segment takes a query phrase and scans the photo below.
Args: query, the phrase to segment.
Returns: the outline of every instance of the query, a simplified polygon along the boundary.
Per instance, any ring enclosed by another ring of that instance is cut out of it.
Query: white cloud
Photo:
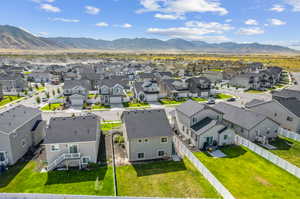
[[[286,4],[287,4],[293,7],[293,11],[298,12],[300,12],[300,0],[285,0]]]
[[[96,26],[101,27],[108,27],[110,25],[108,23],[104,22],[100,22],[96,24]]]
[[[38,3],[44,3],[42,2],[52,3],[56,1],[54,0],[32,0],[33,2]]]
[[[287,23],[283,21],[278,19],[272,18],[274,19],[270,19],[270,21],[271,25],[276,26],[281,26],[286,24]]]
[[[217,13],[221,15],[225,15],[228,14],[228,10],[222,7],[220,2],[218,1],[220,0],[139,0],[143,8],[137,11],[138,13],[149,12],[156,12],[171,13],[175,13],[180,15],[184,15],[186,13],[196,12],[200,13],[209,12]]]
[[[42,4],[41,3],[40,8],[48,12],[55,12],[53,13],[61,12],[61,9],[50,4]]]
[[[91,6],[85,6],[85,9],[87,14],[96,15],[100,12],[100,8],[98,8]]]
[[[48,18],[53,21],[57,21],[69,23],[77,23],[81,21],[77,19],[73,19],[59,18]]]
[[[223,24],[216,22],[211,22],[207,23],[198,21],[189,21],[184,24],[186,25],[181,27],[161,28],[150,28],[146,31],[149,33],[165,36],[172,38],[179,38],[191,40],[201,40],[217,42],[229,41],[229,39],[221,34],[233,29],[233,27],[228,24]],[[210,35],[212,34],[218,34],[216,35]]]
[[[272,8],[270,8],[270,11],[281,12],[283,12],[285,9],[282,5],[276,4],[275,5],[274,4]]]
[[[133,26],[130,24],[126,23],[121,26],[123,28],[131,28]]]
[[[264,34],[264,30],[258,27],[253,27],[255,28],[240,28],[237,33],[241,35],[255,35]]]
[[[157,13],[159,14],[155,14],[154,17],[156,18],[168,20],[174,20],[181,19],[181,20],[185,19],[185,17],[180,15],[176,15],[175,13],[175,15],[169,14],[163,14]]]
[[[225,21],[226,23],[230,23],[234,20],[230,19],[226,19]]]
[[[258,24],[257,20],[253,19],[249,19],[245,21],[245,24],[248,25],[258,25]]]

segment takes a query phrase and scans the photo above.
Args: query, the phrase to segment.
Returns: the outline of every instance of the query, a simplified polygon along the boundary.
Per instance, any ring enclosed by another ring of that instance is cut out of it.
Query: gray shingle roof
[[[80,86],[88,90],[92,89],[91,88],[91,85],[89,80],[66,80],[64,83],[64,89],[71,89],[77,86]]]
[[[297,116],[300,117],[300,100],[296,98],[291,98],[287,99],[281,99],[275,100],[282,105],[287,109],[293,113]]]
[[[205,105],[199,103],[191,100],[190,100],[186,102],[181,104],[182,105],[177,106],[176,109],[177,110],[189,117],[190,117],[197,113],[201,111],[205,108]]]
[[[65,143],[79,142],[83,142],[96,141],[96,134],[98,130],[100,122],[99,118],[95,115],[87,115],[89,116],[67,117],[60,117],[52,118],[50,119],[48,128],[46,130],[46,136],[43,144]]]
[[[259,104],[266,102],[265,101],[257,99],[255,99],[251,100],[251,101],[246,103],[245,106],[245,107],[250,108],[250,107],[255,106]]]
[[[41,114],[41,111],[38,109],[36,109],[28,107],[21,105],[15,107],[0,113],[0,131],[1,131],[8,134],[18,128],[26,122],[30,120],[34,117],[35,117],[39,114]]]
[[[125,123],[125,124],[127,135],[129,139],[142,138],[169,136],[172,136],[172,131],[166,114],[165,110],[161,109],[157,110],[140,110],[128,111],[124,111],[121,117],[123,122]]]
[[[223,118],[228,121],[239,126],[249,130],[256,126],[259,123],[266,119],[267,117],[261,114],[253,112],[253,111],[243,109],[226,103],[221,102],[213,106],[212,109],[214,109],[224,114]]]
[[[274,98],[278,97],[283,98],[296,98],[300,100],[300,91],[296,90],[287,89],[283,89],[283,90],[275,92],[272,93],[272,97]]]

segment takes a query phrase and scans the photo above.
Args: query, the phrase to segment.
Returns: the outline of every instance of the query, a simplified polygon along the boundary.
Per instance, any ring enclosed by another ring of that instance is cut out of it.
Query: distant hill
[[[43,49],[47,50],[58,49],[84,49],[107,50],[126,50],[149,51],[184,51],[215,53],[298,53],[300,52],[286,47],[274,45],[266,45],[257,43],[241,44],[232,42],[220,43],[216,43],[212,44],[201,41],[189,41],[181,39],[172,39],[164,41],[158,39],[138,38],[133,39],[123,38],[111,41],[93,39],[91,38],[78,38],[60,37],[52,38],[38,37],[16,27],[7,25],[2,25],[0,28],[0,48],[5,49]]]

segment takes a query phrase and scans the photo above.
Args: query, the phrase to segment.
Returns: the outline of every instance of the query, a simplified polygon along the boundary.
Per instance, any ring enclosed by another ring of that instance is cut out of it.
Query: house
[[[13,165],[29,151],[33,147],[39,144],[43,140],[44,136],[44,131],[45,123],[42,119],[41,110],[27,107],[20,105],[0,113],[0,165]]]
[[[138,101],[143,102],[147,102],[158,101],[159,97],[159,94],[160,90],[158,85],[156,81],[147,81],[145,82],[135,82],[133,85],[134,96]]]
[[[126,89],[129,89],[129,81],[125,80],[121,80],[117,79],[113,78],[115,79],[104,79],[101,81],[100,82],[97,87],[99,89],[99,93],[101,97],[101,102],[104,104],[112,104],[121,103],[125,101],[126,95]]]
[[[16,92],[21,92],[27,89],[28,87],[27,83],[20,74],[16,74],[12,73],[13,74],[0,74],[0,84],[2,84],[2,89],[4,93],[7,92],[13,92],[18,93]]]
[[[159,85],[162,96],[164,96],[172,98],[187,97],[190,95],[190,91],[188,87],[188,85],[184,80],[170,79],[163,79],[163,80],[159,82]]]
[[[51,74],[47,72],[33,72],[29,74],[28,77],[28,81],[31,81],[37,83],[49,83],[51,80]]]
[[[281,99],[296,98],[300,100],[300,91],[296,90],[288,89],[282,89],[284,90],[272,92],[272,99]]]
[[[229,145],[234,143],[234,130],[229,127],[222,122],[222,113],[211,109],[209,106],[192,101],[188,101],[176,107],[175,112],[172,118],[173,123],[176,130],[179,135],[184,137],[184,140],[187,140],[191,145],[196,147],[199,149],[205,149],[210,146],[220,146]]]
[[[269,101],[252,101],[246,104],[246,108],[247,108],[258,113],[265,115],[278,123],[281,127],[289,130],[295,132],[300,132],[300,98],[292,97],[285,98],[283,97],[274,97],[273,95],[273,100]]]
[[[67,101],[74,107],[82,107],[86,100],[89,92],[91,88],[90,87],[90,82],[87,80],[68,80],[66,81],[65,81],[63,89],[64,89],[64,95],[68,98]]]
[[[4,95],[3,94],[3,90],[1,82],[0,85],[0,101],[3,99]]]
[[[152,73],[141,73],[137,74],[137,80],[140,81],[152,81],[156,79],[155,75]]]
[[[196,95],[198,97],[209,97],[211,95],[211,91],[212,87],[211,82],[208,78],[204,77],[193,77],[186,80],[186,81],[188,85],[188,90],[189,88],[190,92],[193,96]]]
[[[223,122],[229,126],[229,127],[234,129],[236,133],[242,136],[251,141],[255,141],[263,139],[263,140],[267,140],[276,138],[278,132],[279,124],[274,121],[266,116],[262,114],[249,110],[241,108],[222,102],[210,107],[214,110],[219,112],[223,114]]]
[[[260,74],[258,73],[243,73],[245,74],[240,74],[233,77],[229,80],[229,85],[235,87],[249,89],[259,89],[260,87]]]
[[[157,76],[157,80],[168,79],[172,79],[173,76],[171,72],[157,72],[158,73],[155,73],[156,78]]]
[[[125,145],[129,161],[136,161],[157,159],[166,158],[170,158],[172,154],[172,138],[173,134],[165,111],[161,109],[159,110],[144,110],[124,111],[121,116],[123,123],[123,133],[125,140]]]
[[[77,166],[81,168],[87,166],[88,163],[96,163],[97,161],[99,145],[100,145],[100,138],[101,134],[100,129],[100,119],[95,115],[89,115],[85,116],[63,117],[51,118],[48,126],[46,130],[46,136],[44,142],[47,162],[48,164],[47,170],[49,171],[61,167],[77,167]]]

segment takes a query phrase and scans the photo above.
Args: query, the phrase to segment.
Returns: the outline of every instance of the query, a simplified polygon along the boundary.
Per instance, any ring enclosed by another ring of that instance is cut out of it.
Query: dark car
[[[226,101],[231,102],[237,101],[236,100],[236,98],[231,98]]]

